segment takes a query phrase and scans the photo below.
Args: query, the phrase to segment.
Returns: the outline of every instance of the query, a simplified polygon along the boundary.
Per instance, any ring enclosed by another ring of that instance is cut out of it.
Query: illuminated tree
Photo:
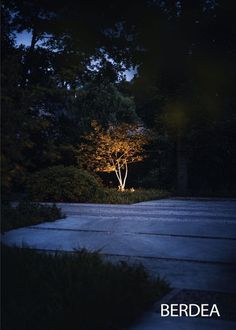
[[[140,126],[132,124],[124,124],[117,126],[110,125],[105,131],[97,122],[93,121],[91,125],[93,130],[85,136],[85,143],[82,143],[80,147],[81,154],[83,155],[83,161],[86,162],[86,166],[97,172],[115,172],[117,178],[119,183],[118,190],[120,191],[124,191],[128,174],[128,164],[141,161],[144,159],[144,150],[143,146],[147,143],[147,134],[144,129]]]

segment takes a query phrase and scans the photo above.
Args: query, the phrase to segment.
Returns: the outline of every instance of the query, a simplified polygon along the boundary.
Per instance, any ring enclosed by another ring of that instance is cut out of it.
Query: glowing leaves
[[[117,178],[119,182],[119,190],[124,191],[128,172],[128,164],[136,162],[142,161],[144,157],[144,150],[143,146],[147,143],[147,134],[143,127],[136,125],[123,124],[118,126],[114,126],[110,125],[107,130],[103,129],[96,121],[91,122],[92,131],[84,137],[85,139],[85,143],[81,144],[80,148],[83,160],[84,160],[89,168],[99,172],[115,172]]]

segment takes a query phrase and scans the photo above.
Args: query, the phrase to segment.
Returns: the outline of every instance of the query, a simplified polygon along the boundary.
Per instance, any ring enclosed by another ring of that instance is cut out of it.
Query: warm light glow
[[[119,183],[118,190],[124,192],[128,173],[128,164],[141,161],[144,159],[144,150],[143,146],[147,143],[147,136],[145,131],[141,130],[138,125],[123,124],[115,127],[111,126],[105,131],[96,121],[92,121],[91,125],[94,130],[85,136],[86,141],[87,142],[81,145],[81,151],[86,159],[86,163],[91,165],[95,171],[100,172],[108,172],[106,173],[114,172]],[[131,188],[129,191],[133,192],[135,188]]]

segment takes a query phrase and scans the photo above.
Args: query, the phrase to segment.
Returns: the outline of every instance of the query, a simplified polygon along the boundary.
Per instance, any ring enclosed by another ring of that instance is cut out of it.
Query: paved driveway
[[[169,280],[172,286],[176,288],[207,290],[236,293],[236,201],[230,200],[190,200],[167,199],[128,205],[67,204],[58,204],[67,215],[66,219],[45,223],[30,227],[13,230],[3,235],[2,239],[6,244],[19,246],[26,245],[35,249],[72,251],[76,249],[85,247],[89,250],[97,250],[113,261],[124,260],[131,262],[142,262],[152,274],[159,274]]]

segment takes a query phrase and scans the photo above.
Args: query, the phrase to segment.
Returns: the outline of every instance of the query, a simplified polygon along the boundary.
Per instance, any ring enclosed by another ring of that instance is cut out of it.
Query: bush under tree
[[[58,165],[37,172],[32,175],[28,181],[28,191],[30,196],[34,201],[57,202],[87,202],[92,200],[101,190],[101,185],[95,177],[90,174],[86,171],[77,168],[72,166],[66,166]]]

